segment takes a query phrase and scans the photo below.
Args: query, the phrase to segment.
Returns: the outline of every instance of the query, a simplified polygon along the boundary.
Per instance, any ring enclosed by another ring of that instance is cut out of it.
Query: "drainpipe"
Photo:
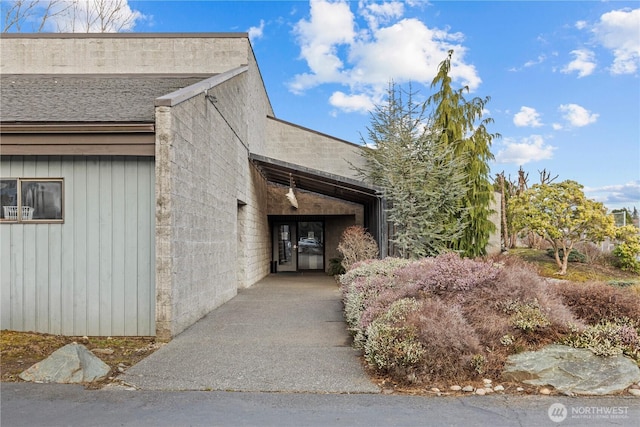
[[[388,254],[388,236],[386,224],[387,223],[386,216],[386,201],[382,195],[377,195],[377,221],[379,250],[380,258],[385,258]]]

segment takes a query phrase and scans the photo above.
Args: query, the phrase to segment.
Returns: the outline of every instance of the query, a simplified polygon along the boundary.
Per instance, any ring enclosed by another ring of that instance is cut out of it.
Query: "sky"
[[[602,202],[610,209],[640,207],[640,3],[636,1],[354,1],[328,0],[296,1],[154,1],[112,0],[121,3],[118,26],[106,29],[134,32],[248,32],[250,39],[276,117],[350,142],[365,143],[374,105],[382,105],[389,81],[418,92],[417,99],[425,99],[434,92],[429,86],[448,50],[453,49],[451,74],[454,88],[469,86],[468,98],[490,96],[484,116],[494,119],[488,131],[502,135],[492,143],[492,176],[501,171],[515,180],[520,166],[529,174],[529,185],[539,182],[540,171],[546,170],[559,181],[569,179],[581,182],[588,197]],[[70,27],[63,15],[51,18],[43,30],[54,31]],[[22,22],[21,32],[34,31],[35,20]],[[12,2],[3,0],[3,9]]]

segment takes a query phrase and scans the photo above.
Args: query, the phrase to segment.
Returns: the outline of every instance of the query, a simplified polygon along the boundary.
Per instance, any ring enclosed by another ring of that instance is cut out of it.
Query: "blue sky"
[[[547,169],[560,180],[573,179],[584,185],[586,194],[612,208],[640,206],[640,4],[636,1],[530,1],[433,1],[214,1],[128,1],[126,11],[133,19],[126,29],[136,32],[248,32],[276,117],[358,144],[370,122],[369,111],[382,97],[390,79],[406,86],[410,81],[425,99],[432,93],[429,84],[449,48],[454,50],[452,73],[455,86],[469,85],[472,96],[491,97],[486,112],[496,121],[489,130],[503,135],[491,147],[496,159],[491,165],[493,173],[504,171],[514,179],[520,166],[529,172],[530,184],[537,183],[540,170]]]

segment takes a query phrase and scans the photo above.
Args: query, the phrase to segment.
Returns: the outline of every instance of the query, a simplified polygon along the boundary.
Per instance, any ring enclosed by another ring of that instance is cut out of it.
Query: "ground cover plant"
[[[640,363],[640,294],[634,290],[637,286],[618,286],[601,282],[577,283],[548,279],[540,276],[534,266],[518,257],[506,255],[483,259],[462,258],[452,252],[435,257],[411,261],[393,258],[355,263],[340,279],[347,323],[354,338],[354,345],[363,350],[366,363],[374,373],[398,385],[419,386],[479,381],[486,377],[499,381],[507,356],[524,351],[535,350],[553,342],[581,348],[587,348],[600,355],[624,354]]]

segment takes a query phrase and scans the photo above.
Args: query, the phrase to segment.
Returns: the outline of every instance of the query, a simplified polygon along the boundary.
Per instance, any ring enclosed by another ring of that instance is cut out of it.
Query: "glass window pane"
[[[12,215],[16,211],[18,202],[17,197],[17,179],[0,179],[0,204],[2,207],[0,210],[0,218],[8,220],[17,220],[17,215],[14,219]],[[16,207],[14,209],[10,207]]]
[[[62,195],[63,187],[62,180],[21,180],[21,194],[22,220],[60,220],[63,218],[62,213]]]

